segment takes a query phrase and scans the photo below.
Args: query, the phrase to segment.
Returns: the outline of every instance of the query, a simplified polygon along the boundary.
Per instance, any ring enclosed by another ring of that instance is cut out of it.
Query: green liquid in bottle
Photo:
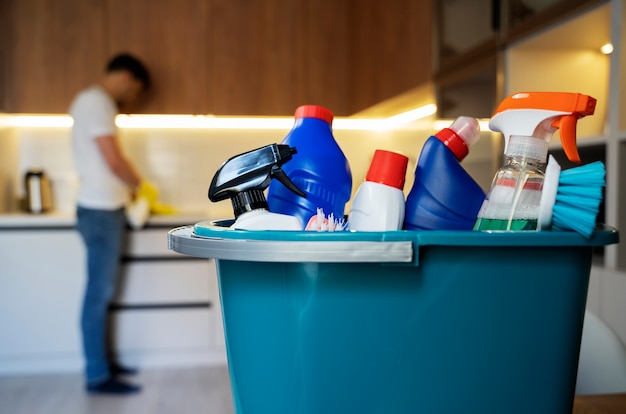
[[[482,218],[478,218],[474,226],[473,230],[536,230],[538,225],[537,219],[517,219],[511,220],[509,226],[509,220],[496,219]]]

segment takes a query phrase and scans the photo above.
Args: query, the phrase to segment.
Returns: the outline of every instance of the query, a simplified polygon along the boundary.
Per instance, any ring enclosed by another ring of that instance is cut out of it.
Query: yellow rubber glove
[[[161,203],[157,202],[150,206],[150,211],[152,214],[159,215],[172,215],[177,213],[177,211],[174,207]]]
[[[159,193],[155,185],[145,180],[143,180],[137,189],[136,194],[136,198],[145,198],[148,202],[148,204],[152,206],[153,204],[157,202]]]
[[[147,201],[150,208],[150,213],[157,215],[171,215],[176,213],[176,210],[171,206],[158,202],[159,191],[156,186],[149,182],[145,180],[140,183],[140,185],[137,190],[136,197],[139,198],[145,198]]]

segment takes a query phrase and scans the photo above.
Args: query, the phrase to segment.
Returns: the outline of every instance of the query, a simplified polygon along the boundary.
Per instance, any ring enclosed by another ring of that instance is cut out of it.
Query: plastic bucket
[[[615,230],[597,231],[589,241],[572,232],[509,232],[401,231],[364,233],[259,232],[223,230],[224,221],[171,230],[169,237],[170,249],[197,257],[216,257],[231,383],[236,413],[244,414],[395,413],[571,413],[593,247],[619,242]]]

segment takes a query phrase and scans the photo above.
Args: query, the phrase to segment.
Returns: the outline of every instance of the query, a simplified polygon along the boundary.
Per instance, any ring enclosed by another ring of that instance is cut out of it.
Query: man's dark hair
[[[144,89],[148,89],[150,85],[150,78],[149,73],[145,66],[138,58],[126,53],[122,53],[113,57],[108,63],[106,69],[107,73],[109,73],[121,70],[127,70],[132,74],[134,78],[143,83]]]

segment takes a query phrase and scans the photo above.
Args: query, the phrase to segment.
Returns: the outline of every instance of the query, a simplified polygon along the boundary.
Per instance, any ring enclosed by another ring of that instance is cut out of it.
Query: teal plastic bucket
[[[216,258],[230,375],[235,411],[240,414],[401,413],[571,413],[593,247],[618,243],[618,233],[613,230],[597,231],[589,241],[572,232],[508,232],[402,231],[367,233],[271,232],[224,230],[225,222],[204,223],[170,232],[170,248],[190,255]]]

